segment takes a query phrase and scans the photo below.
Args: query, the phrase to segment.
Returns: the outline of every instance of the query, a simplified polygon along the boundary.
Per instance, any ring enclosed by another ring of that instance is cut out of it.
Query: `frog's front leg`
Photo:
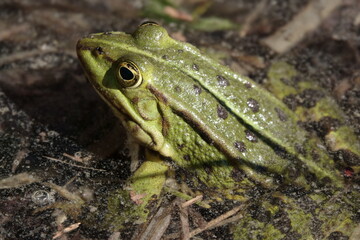
[[[108,199],[107,211],[105,225],[115,230],[123,228],[124,224],[128,222],[141,223],[146,220],[150,211],[148,207],[151,203],[160,203],[159,199],[166,179],[166,173],[168,170],[168,166],[160,159],[159,155],[147,150],[146,159],[128,180],[123,189],[116,190]]]

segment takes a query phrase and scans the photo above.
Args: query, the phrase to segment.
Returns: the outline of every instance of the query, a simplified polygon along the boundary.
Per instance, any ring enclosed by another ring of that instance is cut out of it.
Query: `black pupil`
[[[134,78],[134,74],[129,69],[125,67],[121,67],[120,69],[120,73],[121,77],[125,80],[132,80]]]

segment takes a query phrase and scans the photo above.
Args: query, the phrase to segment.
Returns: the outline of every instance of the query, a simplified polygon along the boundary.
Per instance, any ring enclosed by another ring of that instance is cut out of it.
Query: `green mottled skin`
[[[208,186],[218,190],[228,196],[244,193],[243,189],[252,189],[258,184],[266,188],[276,189],[279,181],[285,185],[292,185],[308,190],[315,186],[327,185],[340,188],[344,186],[343,179],[334,167],[334,163],[323,148],[319,139],[312,137],[297,124],[300,118],[275,96],[248,78],[235,73],[228,68],[201,53],[198,49],[189,44],[177,41],[169,37],[165,29],[155,24],[146,24],[141,26],[132,34],[116,32],[93,34],[80,40],[77,46],[77,52],[82,65],[89,80],[100,95],[112,108],[125,127],[143,145],[171,159],[179,166],[189,171]],[[142,83],[135,87],[124,87],[119,83],[118,66],[125,61],[130,61],[136,64],[142,77]],[[256,226],[264,230],[263,234],[274,234],[280,237],[286,234],[265,223],[261,223]],[[296,218],[311,219],[299,209],[297,216],[289,210],[290,223]],[[273,150],[281,147],[288,157],[282,157]],[[239,239],[250,232],[238,233]],[[300,231],[298,226],[294,226],[295,231]],[[283,197],[282,201],[287,201],[287,197]],[[266,208],[273,208],[270,203]]]

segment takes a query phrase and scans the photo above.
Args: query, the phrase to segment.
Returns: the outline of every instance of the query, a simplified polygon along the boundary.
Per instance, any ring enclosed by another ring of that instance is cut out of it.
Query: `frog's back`
[[[207,126],[198,131],[205,133],[222,150],[234,159],[245,159],[249,165],[264,167],[268,170],[274,165],[275,172],[283,174],[282,170],[287,167],[307,168],[321,179],[332,179],[339,187],[342,181],[334,170],[333,161],[324,150],[317,147],[318,140],[310,139],[305,130],[298,125],[298,119],[296,115],[274,96],[250,79],[233,72],[228,68],[201,53],[198,49],[189,44],[176,41],[169,37],[164,29],[156,25],[150,25],[139,29],[133,34],[135,41],[144,52],[144,56],[151,58],[156,66],[164,66],[158,68],[157,77],[152,76],[151,86],[165,95],[174,109],[182,113],[192,121],[194,126]],[[284,161],[265,145],[270,143],[272,147],[279,146],[300,159],[301,162],[288,162],[284,165]],[[320,158],[314,159],[313,156],[321,156]],[[168,71],[171,76],[167,78]]]

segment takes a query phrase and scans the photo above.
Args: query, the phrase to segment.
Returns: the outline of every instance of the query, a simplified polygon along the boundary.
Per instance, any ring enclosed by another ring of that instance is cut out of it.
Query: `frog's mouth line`
[[[125,110],[125,109],[118,105],[114,103],[115,102],[111,100],[114,99],[107,93],[108,92],[101,89],[101,88],[96,86],[92,83],[93,86],[95,90],[98,94],[103,100],[103,101],[107,103],[116,114],[116,116],[120,119],[123,124],[130,121],[136,123],[134,124],[140,125],[134,120],[133,120]]]

